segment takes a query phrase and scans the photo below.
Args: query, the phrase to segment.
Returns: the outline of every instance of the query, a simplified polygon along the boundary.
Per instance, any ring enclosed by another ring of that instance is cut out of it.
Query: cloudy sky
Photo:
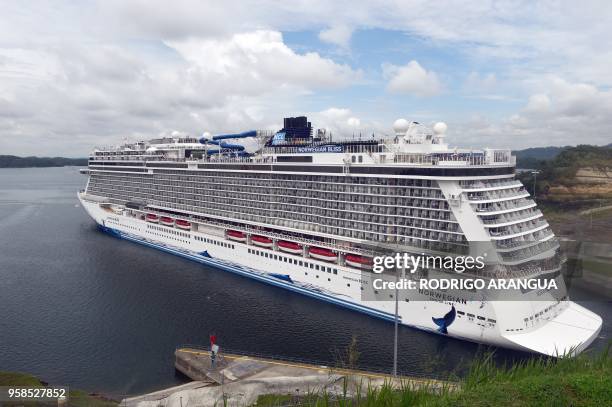
[[[606,144],[612,141],[612,2],[606,1],[390,1],[177,0],[169,1],[135,0],[25,2],[0,0],[0,154],[83,156],[94,146],[179,132],[195,135],[258,128],[277,129],[285,116],[307,114],[316,127],[325,127],[340,135],[390,133],[393,120],[402,117],[428,124],[443,120],[449,124],[448,139],[452,145],[520,148],[545,145]]]

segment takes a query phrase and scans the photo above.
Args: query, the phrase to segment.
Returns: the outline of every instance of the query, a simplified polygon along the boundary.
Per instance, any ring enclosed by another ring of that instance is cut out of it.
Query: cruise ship
[[[209,266],[289,290],[375,317],[448,337],[553,356],[576,354],[588,347],[601,330],[602,318],[572,301],[560,290],[534,289],[497,297],[474,290],[455,292],[440,290],[401,290],[378,292],[374,279],[394,280],[442,275],[446,270],[424,269],[410,275],[404,270],[372,272],[373,258],[381,253],[409,253],[424,254],[473,253],[475,245],[487,252],[486,268],[462,274],[462,279],[472,273],[483,278],[525,278],[529,276],[548,276],[564,288],[562,274],[565,260],[549,224],[521,182],[515,179],[515,159],[509,150],[451,148],[446,142],[447,125],[441,122],[430,127],[398,118],[390,135],[340,138],[323,129],[314,129],[304,116],[287,118],[281,131],[255,130],[232,134],[204,135],[200,138],[179,135],[94,149],[89,158],[87,187],[77,194],[82,205],[101,230],[119,238],[177,255]]]

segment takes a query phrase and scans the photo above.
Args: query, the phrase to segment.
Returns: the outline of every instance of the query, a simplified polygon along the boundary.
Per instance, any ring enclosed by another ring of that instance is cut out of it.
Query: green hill
[[[581,145],[574,147],[564,147],[557,155],[550,159],[538,161],[534,167],[541,172],[537,175],[536,191],[539,200],[553,204],[572,205],[577,207],[599,206],[605,205],[612,201],[612,146],[602,146]],[[522,182],[531,189],[533,182],[533,174],[526,172],[518,175]]]
[[[36,157],[32,156],[26,157],[21,157],[10,155],[0,155],[0,168],[16,168],[39,167],[52,167],[75,166],[87,166],[88,160],[87,158],[74,158],[52,157]]]
[[[530,148],[522,150],[516,150],[512,152],[517,157],[517,168],[537,168],[541,163],[543,161],[554,159],[560,152],[571,147],[568,146],[564,147],[556,147],[552,146],[550,147],[544,147]]]

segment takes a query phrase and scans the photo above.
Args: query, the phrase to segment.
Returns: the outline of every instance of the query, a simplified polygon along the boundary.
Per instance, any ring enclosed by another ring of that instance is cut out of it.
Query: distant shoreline
[[[88,166],[88,158],[75,158],[53,157],[36,157],[32,156],[28,157],[21,157],[9,155],[0,155],[0,168],[43,168],[54,167],[77,166]]]

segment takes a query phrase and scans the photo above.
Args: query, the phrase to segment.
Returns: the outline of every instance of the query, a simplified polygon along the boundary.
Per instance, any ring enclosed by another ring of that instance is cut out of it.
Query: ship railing
[[[504,240],[499,240],[495,241],[495,244],[498,249],[509,249],[516,250],[522,247],[526,247],[534,245],[539,243],[543,240],[550,237],[550,236],[555,235],[551,229],[546,229],[539,232],[529,240],[513,240],[509,242],[505,242]]]
[[[262,163],[269,164],[275,161],[270,157],[261,157],[263,158],[255,157],[220,157],[210,156],[206,159],[199,160],[208,163]]]
[[[500,215],[492,215],[497,217],[492,219],[481,218],[482,223],[489,225],[502,224],[507,223],[538,216],[542,216],[542,212],[538,209],[519,215],[510,216]]]
[[[527,224],[529,228],[525,227],[521,224],[507,226],[503,226],[499,227],[505,229],[498,231],[489,229],[489,234],[493,237],[505,236],[519,233],[528,232],[528,231],[544,225],[548,225],[548,222],[546,220],[539,218],[541,219],[536,219],[526,222],[532,222]]]
[[[554,272],[560,271],[562,267],[561,260],[558,265],[553,267],[550,266],[546,268],[538,267],[530,267],[520,270],[508,270],[501,268],[493,271],[483,270],[475,272],[476,271],[472,271],[472,274],[493,278],[524,278],[531,277],[539,275],[548,274]]]
[[[485,183],[481,181],[477,181],[473,182],[472,181],[460,182],[460,185],[462,189],[467,191],[475,189],[493,188],[514,187],[519,187],[523,186],[521,182],[516,180],[514,180],[507,182],[489,182]]]
[[[519,189],[517,191],[497,192],[467,192],[467,199],[470,201],[492,200],[517,197],[525,197],[527,193],[524,187],[521,185],[516,187]]]
[[[503,211],[510,210],[515,211],[528,208],[534,203],[532,200],[524,198],[520,198],[512,201],[508,201],[501,203],[492,203],[486,207],[478,207],[474,210],[481,216],[491,212]],[[473,204],[477,204],[479,202],[473,202]]]
[[[270,147],[264,147],[261,151],[265,154],[299,154],[304,153],[303,147],[312,147],[314,148],[329,145],[340,145],[333,142],[325,141],[324,142],[310,143],[305,143],[302,145],[297,146],[295,145],[291,146],[280,144]],[[367,144],[342,144],[343,149],[340,153],[348,154],[361,153],[365,153],[388,152],[386,147],[381,140],[374,140],[377,142],[371,142]]]
[[[530,247],[516,251],[508,253],[500,253],[503,260],[513,262],[523,260],[545,252],[560,245],[557,239],[551,239],[546,241],[542,242]]]

